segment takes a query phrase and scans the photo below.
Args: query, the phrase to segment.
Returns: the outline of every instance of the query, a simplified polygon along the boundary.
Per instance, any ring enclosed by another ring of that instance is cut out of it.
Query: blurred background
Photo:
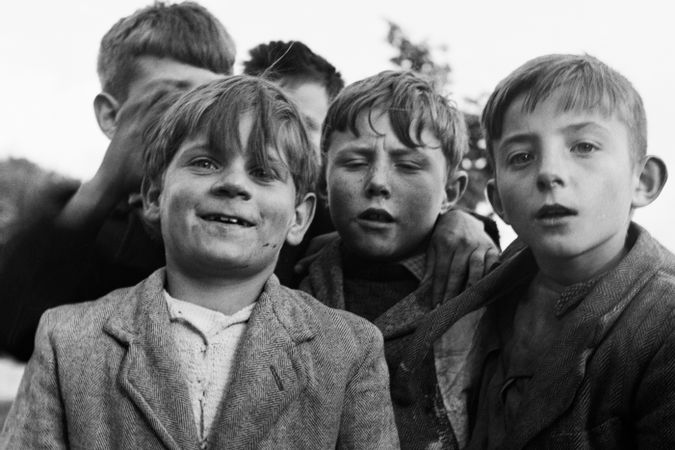
[[[487,215],[491,211],[482,201],[485,166],[476,119],[488,94],[503,77],[528,59],[547,53],[588,53],[598,57],[629,77],[643,97],[648,115],[650,152],[663,158],[673,171],[675,159],[671,151],[671,113],[675,100],[675,30],[667,1],[568,0],[561,2],[534,0],[418,0],[410,1],[388,0],[323,2],[318,0],[254,1],[213,0],[200,2],[222,21],[237,43],[237,74],[252,47],[271,40],[300,40],[336,66],[348,83],[388,68],[404,67],[420,71],[436,81],[466,113],[472,130],[473,149],[463,166],[472,171],[473,190],[466,198],[466,204]],[[101,36],[119,19],[150,3],[143,0],[88,1],[80,0],[5,2],[0,17],[0,253],[24,202],[55,180],[91,178],[100,163],[108,143],[95,122],[92,102],[100,87],[96,74],[96,57]],[[672,179],[654,205],[637,212],[635,218],[670,249],[675,251],[675,234],[671,232],[675,191]],[[0,421],[15,393],[24,366],[5,359],[0,366]],[[504,245],[514,237],[509,228],[501,224]]]

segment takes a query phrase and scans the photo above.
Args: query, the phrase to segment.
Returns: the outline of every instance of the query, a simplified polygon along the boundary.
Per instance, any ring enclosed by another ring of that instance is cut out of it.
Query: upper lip
[[[394,218],[389,212],[384,209],[380,208],[368,208],[357,216],[360,219],[372,221],[383,222],[387,223],[394,222]]]
[[[240,215],[215,212],[207,212],[198,214],[201,219],[208,221],[215,221],[224,223],[228,223],[240,225],[246,227],[250,227],[255,226],[255,222],[250,219],[243,217]]]
[[[558,204],[552,204],[548,205],[543,205],[536,213],[534,218],[539,219],[553,218],[572,215],[576,215],[577,211],[571,208]]]

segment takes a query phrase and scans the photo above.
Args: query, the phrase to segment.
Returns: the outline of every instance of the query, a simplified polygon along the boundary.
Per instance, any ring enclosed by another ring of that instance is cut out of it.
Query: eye
[[[586,142],[579,142],[581,143],[574,144],[571,149],[571,151],[576,153],[583,154],[587,154],[599,149],[600,148],[596,145],[592,143]]]
[[[534,160],[534,156],[528,152],[518,152],[508,156],[507,163],[510,165],[520,166],[525,165]]]
[[[252,168],[249,172],[252,177],[262,181],[266,181],[267,182],[277,180],[279,179],[279,175],[274,170],[270,168],[265,168],[261,166]]]
[[[365,159],[359,158],[353,158],[349,159],[345,159],[340,162],[342,166],[347,168],[356,169],[367,166],[367,162]]]
[[[217,170],[218,168],[217,164],[209,158],[203,157],[192,159],[189,164],[192,167],[203,170],[210,171]]]
[[[416,162],[412,161],[400,161],[396,163],[396,167],[397,167],[405,171],[416,171],[421,169],[421,165]]]

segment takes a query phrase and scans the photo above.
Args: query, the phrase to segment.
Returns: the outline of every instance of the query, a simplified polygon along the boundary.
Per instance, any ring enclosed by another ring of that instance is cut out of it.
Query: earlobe
[[[464,170],[456,170],[452,178],[446,185],[446,197],[441,206],[441,214],[445,213],[451,209],[463,195],[468,185],[468,175]]]
[[[307,230],[313,219],[316,206],[316,195],[313,193],[307,193],[303,199],[295,208],[295,214],[286,238],[286,242],[290,245],[296,245],[300,244]]]
[[[509,223],[504,213],[500,195],[497,188],[496,183],[494,179],[490,179],[487,183],[486,188],[487,193],[487,197],[495,213],[507,224]]]
[[[114,135],[116,130],[117,118],[120,106],[119,102],[111,95],[105,92],[101,92],[94,98],[94,108],[97,121],[102,132],[111,140]]]
[[[143,216],[148,223],[159,224],[160,218],[160,203],[161,187],[154,182],[149,181],[146,177],[142,182],[141,189],[143,208]]]
[[[653,202],[659,195],[665,184],[668,176],[666,165],[660,158],[649,155],[645,157],[633,195],[632,207],[635,208],[646,206]]]

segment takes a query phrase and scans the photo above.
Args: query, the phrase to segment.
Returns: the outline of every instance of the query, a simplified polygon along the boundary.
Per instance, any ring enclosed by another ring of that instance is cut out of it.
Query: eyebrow
[[[590,121],[575,123],[561,128],[560,131],[565,132],[571,131],[573,132],[580,131],[587,128],[604,132],[610,131],[605,127],[601,125],[596,122]]]

